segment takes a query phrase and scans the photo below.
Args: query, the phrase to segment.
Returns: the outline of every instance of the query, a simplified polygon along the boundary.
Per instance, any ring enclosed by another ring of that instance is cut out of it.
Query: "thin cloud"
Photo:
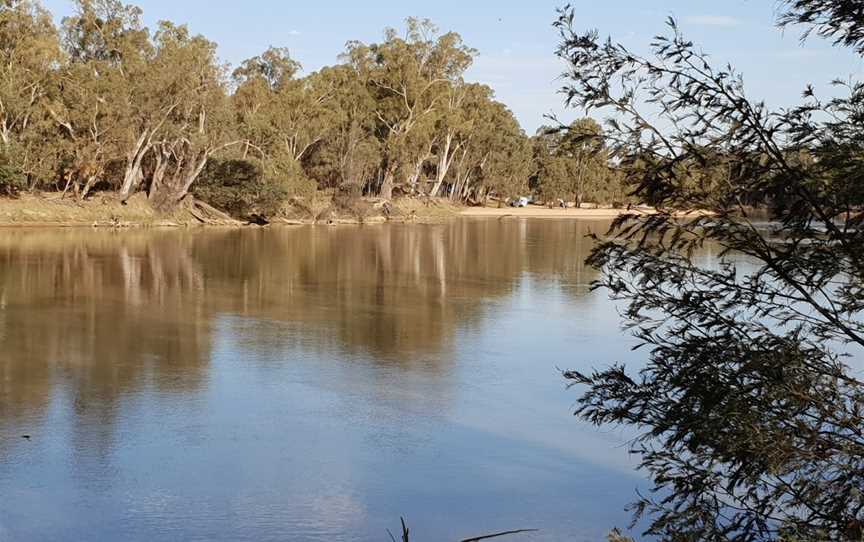
[[[734,17],[721,15],[696,15],[684,17],[683,21],[687,24],[705,26],[719,26],[726,27],[737,26],[742,23],[740,20]]]
[[[289,36],[297,36],[301,35],[301,32],[298,30],[292,30],[288,31],[288,33]]]

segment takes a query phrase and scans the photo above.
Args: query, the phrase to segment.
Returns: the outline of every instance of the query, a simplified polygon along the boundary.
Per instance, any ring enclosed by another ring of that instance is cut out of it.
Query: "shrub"
[[[200,176],[194,188],[194,196],[236,217],[246,218],[253,214],[272,215],[278,212],[282,204],[289,197],[289,191],[286,183],[270,180],[266,178],[262,167],[256,162],[238,159],[214,159],[209,162]]]
[[[17,165],[4,153],[0,152],[0,195],[11,196],[16,196],[22,190],[26,188],[26,177]]]

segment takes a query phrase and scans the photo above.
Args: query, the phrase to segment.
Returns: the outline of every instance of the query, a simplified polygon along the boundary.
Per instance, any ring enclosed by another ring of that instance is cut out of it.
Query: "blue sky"
[[[554,113],[566,120],[582,113],[563,110],[558,93],[561,66],[554,56],[557,39],[552,27],[556,8],[564,2],[547,0],[494,1],[488,0],[412,0],[301,2],[287,0],[246,0],[242,2],[218,0],[137,0],[149,25],[162,18],[185,24],[219,44],[221,57],[233,65],[272,46],[287,46],[308,72],[334,62],[348,40],[379,41],[384,27],[399,27],[407,16],[429,17],[442,29],[460,32],[466,43],[481,52],[467,78],[489,84],[496,90],[497,97],[511,108],[530,134],[542,123],[544,114]],[[653,35],[662,30],[666,16],[675,15],[687,35],[721,63],[731,62],[744,73],[749,94],[777,107],[794,104],[808,81],[823,89],[835,77],[861,76],[864,62],[849,52],[833,49],[825,42],[816,38],[802,46],[797,31],[781,32],[773,27],[776,0],[573,0],[579,27],[596,28],[642,53]],[[42,0],[58,18],[69,13],[72,3],[68,0]]]

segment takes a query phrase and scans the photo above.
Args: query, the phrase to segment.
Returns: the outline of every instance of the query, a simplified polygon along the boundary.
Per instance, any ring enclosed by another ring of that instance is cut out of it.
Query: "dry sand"
[[[586,219],[609,220],[624,214],[640,212],[647,214],[653,212],[646,209],[633,210],[619,209],[575,209],[549,208],[538,206],[531,206],[523,208],[504,207],[500,208],[484,207],[471,207],[463,209],[460,213],[461,216],[469,217],[512,218],[538,218],[561,219]]]
[[[143,194],[137,194],[130,199],[127,205],[122,205],[112,195],[98,196],[83,202],[78,201],[71,197],[61,199],[57,194],[38,196],[24,194],[19,199],[0,198],[0,227],[29,226],[58,227],[87,226],[177,226],[202,225],[200,221],[182,209],[166,214],[158,213],[152,209]],[[497,207],[461,207],[453,205],[447,200],[422,200],[406,198],[392,202],[396,215],[388,217],[375,215],[366,217],[364,224],[390,221],[423,222],[444,222],[454,217],[464,217],[508,219],[512,218],[553,219],[610,220],[627,213],[651,214],[656,211],[646,207],[635,208],[630,210],[605,208],[560,209],[533,205],[525,208]],[[293,221],[277,219],[273,223],[325,223],[305,216]],[[331,223],[359,223],[355,217],[334,217]]]

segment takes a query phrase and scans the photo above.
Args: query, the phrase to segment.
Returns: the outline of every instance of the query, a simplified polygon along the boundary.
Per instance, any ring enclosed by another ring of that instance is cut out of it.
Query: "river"
[[[0,237],[0,541],[106,540],[319,541],[365,540],[386,542],[404,515],[418,541],[456,540],[507,529],[535,528],[541,531],[509,540],[602,540],[613,526],[627,527],[629,516],[624,509],[642,483],[619,433],[589,427],[571,415],[578,390],[568,390],[559,369],[587,368],[635,358],[632,339],[620,331],[617,310],[604,293],[589,291],[596,272],[583,265],[592,245],[585,235],[607,229],[603,221],[462,219],[449,224],[186,230],[5,230]]]

